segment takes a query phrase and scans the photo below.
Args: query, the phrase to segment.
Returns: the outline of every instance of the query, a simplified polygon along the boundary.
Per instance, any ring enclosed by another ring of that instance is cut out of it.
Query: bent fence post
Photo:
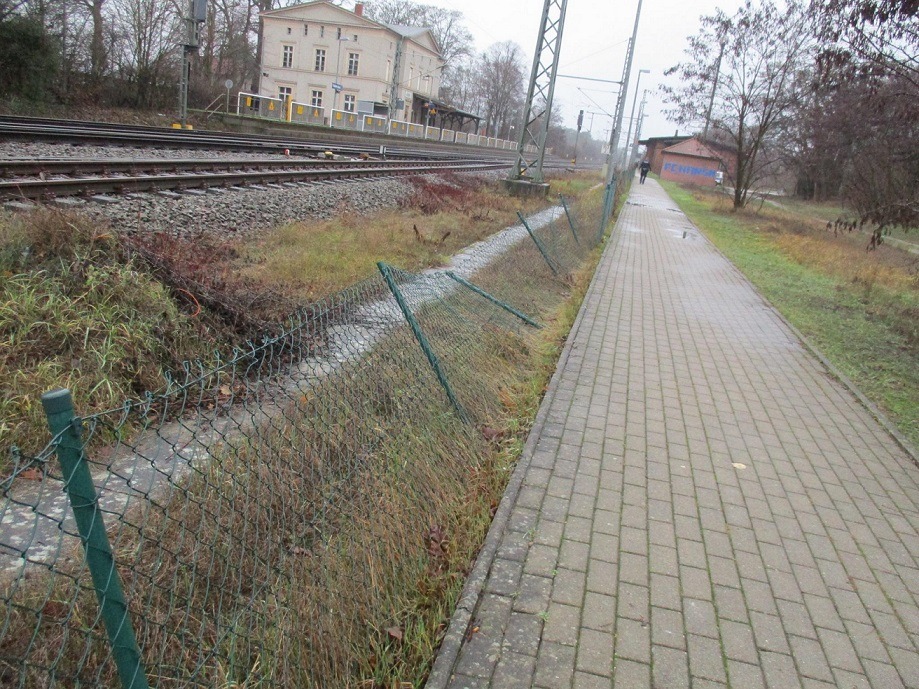
[[[446,271],[446,275],[455,281],[517,317],[526,323],[536,328],[542,328],[542,325],[527,316],[507,303],[502,301],[470,282],[457,275],[451,271]]]
[[[597,238],[598,242],[602,240],[606,228],[612,217],[615,196],[616,195],[618,183],[615,174],[610,183],[606,185],[603,210],[600,225],[598,229]]]
[[[559,197],[561,202],[564,209],[565,214],[569,223],[575,241],[579,246],[579,240],[574,222],[569,209],[566,198],[560,194]]]
[[[462,406],[454,394],[447,378],[434,351],[408,305],[392,274],[391,268],[383,262],[377,262],[378,268],[423,351],[437,378],[446,393],[449,400],[460,417],[464,422],[469,423],[469,418]]]
[[[519,210],[517,214],[520,220],[543,257],[554,275],[558,276],[558,271],[543,245],[537,238],[524,217]]]
[[[58,389],[43,394],[41,399],[51,433],[57,439],[56,452],[62,468],[65,487],[85,552],[87,562],[121,683],[124,689],[148,689],[148,684],[126,601],[105,527],[81,438],[80,419],[75,416],[72,395],[68,389]]]

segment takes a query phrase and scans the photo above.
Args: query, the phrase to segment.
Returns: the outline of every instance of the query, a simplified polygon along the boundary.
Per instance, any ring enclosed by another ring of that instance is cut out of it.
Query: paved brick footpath
[[[919,469],[855,397],[821,365],[735,268],[699,235],[655,181],[635,185],[587,297],[557,384],[544,403],[548,407],[532,453],[521,462],[522,481],[448,687],[635,688],[876,688],[919,687]]]

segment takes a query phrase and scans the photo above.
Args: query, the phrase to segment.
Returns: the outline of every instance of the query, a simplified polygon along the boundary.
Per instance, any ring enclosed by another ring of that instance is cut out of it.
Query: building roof
[[[705,158],[720,159],[722,157],[715,151],[696,137],[688,139],[664,149],[663,153],[679,154]]]
[[[673,144],[693,138],[690,136],[681,136],[675,135],[673,136],[651,137],[639,141],[639,144],[647,146],[655,143]]]
[[[384,23],[385,26],[401,36],[408,38],[414,38],[432,30],[428,27],[419,27]]]
[[[326,0],[313,0],[277,9],[260,12],[260,16],[280,18],[287,18],[293,14],[295,19],[302,19],[296,16],[298,11],[322,5],[333,9],[347,16],[351,20],[371,26],[384,28],[403,38],[416,40],[427,34],[430,41],[436,53],[441,54],[440,47],[430,27],[419,27],[378,22],[363,15],[359,15],[334,4]]]

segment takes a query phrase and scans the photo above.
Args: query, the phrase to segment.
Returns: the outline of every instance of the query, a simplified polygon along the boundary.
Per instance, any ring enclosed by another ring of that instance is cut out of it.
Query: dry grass
[[[517,224],[516,211],[533,212],[556,201],[526,200],[508,197],[498,183],[446,175],[441,183],[419,178],[413,180],[416,191],[399,209],[380,213],[370,218],[351,214],[330,220],[302,222],[285,226],[256,241],[244,250],[237,267],[243,275],[272,289],[294,295],[301,301],[309,301],[376,274],[376,262],[381,261],[412,271],[443,265],[451,255],[509,225]],[[574,194],[582,193],[596,181],[595,175],[582,173],[575,177],[553,180],[554,185],[562,191]]]
[[[550,326],[539,332],[466,290],[457,290],[415,312],[473,424],[463,424],[453,412],[408,328],[395,329],[368,354],[301,390],[287,390],[268,420],[252,410],[254,425],[241,424],[210,444],[211,461],[199,464],[194,474],[110,531],[148,669],[159,687],[186,686],[191,678],[205,685],[233,688],[271,686],[382,689],[399,685],[421,687],[446,622],[505,485],[592,270],[571,265],[571,272],[555,280],[524,242],[475,281],[518,306],[523,295],[528,312]],[[59,682],[78,675],[85,685],[110,685],[114,678],[102,642],[85,571],[61,564],[58,577],[34,576],[6,595],[18,607],[5,630],[1,651],[7,659],[22,656],[33,640],[27,686],[48,685],[50,665],[60,663]],[[596,220],[581,213],[586,227]]]
[[[201,322],[193,318],[174,301],[168,291],[125,256],[115,235],[74,215],[52,210],[40,210],[28,215],[0,217],[0,448],[13,441],[32,451],[47,439],[46,423],[38,401],[42,392],[55,387],[70,387],[83,414],[117,407],[124,399],[164,385],[164,371],[179,369],[184,359],[209,358],[215,342],[202,331]],[[0,475],[6,470],[7,455],[3,453],[0,463]]]

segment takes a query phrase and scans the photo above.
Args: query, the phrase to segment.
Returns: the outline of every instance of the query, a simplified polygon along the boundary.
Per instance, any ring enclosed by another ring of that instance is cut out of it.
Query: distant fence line
[[[283,99],[243,92],[239,92],[237,98],[237,114],[302,124],[325,125],[335,128],[434,141],[471,145],[502,150],[518,150],[517,142],[403,121],[362,113],[332,109],[327,117],[325,108],[287,99]],[[535,152],[535,146],[529,145],[524,149],[528,152]]]

